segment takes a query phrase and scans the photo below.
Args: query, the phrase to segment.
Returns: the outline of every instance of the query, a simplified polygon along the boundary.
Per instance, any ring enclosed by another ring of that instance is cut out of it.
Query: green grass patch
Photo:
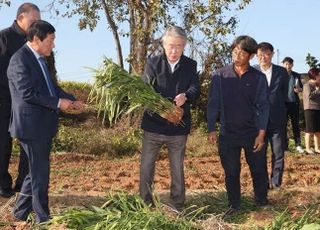
[[[117,193],[113,194],[111,192],[107,194],[107,202],[100,207],[91,206],[93,207],[75,208],[69,209],[60,214],[54,215],[52,220],[47,225],[48,229],[62,227],[69,229],[84,230],[116,229],[127,230],[139,230],[143,229],[162,230],[162,229],[175,230],[179,229],[186,230],[200,229],[193,221],[192,216],[182,216],[184,215],[170,216],[166,215],[159,207],[151,208],[144,203],[138,195],[130,195],[126,193]]]

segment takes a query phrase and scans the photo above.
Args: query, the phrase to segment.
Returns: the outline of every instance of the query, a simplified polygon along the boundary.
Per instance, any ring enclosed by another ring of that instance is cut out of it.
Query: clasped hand
[[[73,101],[65,98],[61,98],[60,101],[60,109],[63,111],[76,111],[80,112],[86,108],[86,104],[84,102],[80,101]]]

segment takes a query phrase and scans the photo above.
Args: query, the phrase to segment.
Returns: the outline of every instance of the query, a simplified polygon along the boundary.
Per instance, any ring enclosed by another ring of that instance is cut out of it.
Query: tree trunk
[[[124,68],[123,58],[122,49],[118,33],[116,24],[115,23],[112,19],[112,18],[110,14],[108,6],[105,0],[101,1],[103,6],[108,23],[112,31],[116,45],[117,54],[118,58],[118,65]]]
[[[143,73],[146,60],[147,56],[148,47],[150,44],[151,28],[152,24],[150,15],[153,13],[152,9],[147,2],[142,3],[141,1],[133,0],[129,0],[128,4],[130,16],[130,56],[129,60],[130,64],[130,70],[129,68],[130,73],[133,72],[140,75]]]

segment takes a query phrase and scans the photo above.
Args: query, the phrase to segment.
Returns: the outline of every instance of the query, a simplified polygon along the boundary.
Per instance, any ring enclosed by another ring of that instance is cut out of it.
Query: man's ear
[[[35,35],[33,38],[33,42],[34,41],[38,42],[41,41],[39,37]]]
[[[22,21],[22,20],[24,16],[23,14],[19,14],[17,17],[17,21]]]

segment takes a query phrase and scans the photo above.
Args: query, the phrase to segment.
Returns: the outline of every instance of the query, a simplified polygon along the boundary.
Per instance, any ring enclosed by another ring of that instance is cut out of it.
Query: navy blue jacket
[[[12,109],[11,120],[9,128],[12,137],[16,137],[20,139],[30,140],[49,139],[53,137],[56,134],[58,125],[58,114],[59,110],[57,107],[59,98],[67,98],[71,100],[75,100],[73,96],[64,92],[62,89],[53,82],[56,95],[56,97],[50,96],[50,94],[41,68],[35,56],[27,45],[25,45],[12,56],[8,69],[7,76],[8,74],[9,85],[12,101]]]
[[[261,72],[250,66],[247,72],[242,75],[241,78],[235,72],[232,64],[221,69],[213,73],[207,108],[207,113],[208,131],[211,132],[216,130],[215,124],[220,116],[221,125],[220,130],[220,135],[236,138],[247,137],[253,137],[257,136],[259,130],[266,130],[269,116],[268,87],[265,75]]]
[[[197,62],[183,55],[181,57],[175,68],[173,74],[165,55],[158,55],[148,59],[145,68],[143,79],[146,82],[151,82],[156,92],[160,93],[164,97],[172,101],[179,93],[186,93],[187,99],[186,103],[182,107],[184,111],[183,120],[184,125],[176,125],[167,121],[167,120],[156,114],[149,111],[145,111],[141,126],[143,130],[160,134],[169,135],[186,135],[190,133],[191,124],[190,103],[199,97],[200,93],[200,86],[197,71]]]
[[[274,129],[281,128],[286,126],[287,118],[287,112],[286,103],[288,95],[288,91],[289,77],[286,69],[280,66],[272,64],[272,71],[271,80],[269,88],[269,94],[270,112],[269,116],[268,129]],[[260,66],[256,66],[257,69],[260,70]]]

